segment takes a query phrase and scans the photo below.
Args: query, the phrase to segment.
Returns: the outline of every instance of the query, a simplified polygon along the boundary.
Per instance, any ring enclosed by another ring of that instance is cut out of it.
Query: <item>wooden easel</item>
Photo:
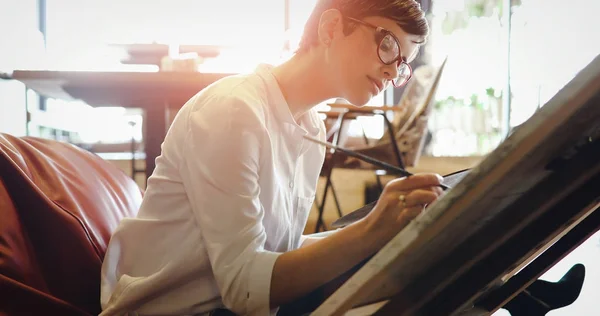
[[[600,116],[600,57],[597,57],[550,101],[515,132],[442,198],[404,229],[373,257],[355,271],[348,272],[351,276],[346,280],[336,280],[341,286],[325,299],[310,315],[347,315],[359,313],[357,307],[374,304],[362,309],[362,315],[489,315],[513,299],[553,265],[600,228]]]

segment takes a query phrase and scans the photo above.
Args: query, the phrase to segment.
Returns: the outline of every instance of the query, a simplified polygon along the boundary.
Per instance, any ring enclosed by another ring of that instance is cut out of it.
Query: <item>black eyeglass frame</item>
[[[397,88],[401,87],[407,84],[411,79],[413,74],[413,70],[406,60],[406,58],[402,56],[402,49],[400,43],[398,39],[394,34],[394,33],[386,29],[372,24],[355,18],[349,17],[344,17],[351,21],[355,22],[373,29],[378,33],[383,35],[379,40],[376,36],[377,50],[377,54],[380,61],[386,65],[391,65],[397,62],[397,68],[400,68],[401,65],[405,65],[409,69],[409,74],[406,80],[400,85],[396,84],[396,81],[400,78],[398,77],[392,80],[392,84]],[[391,35],[398,47],[399,54],[396,58],[389,62],[384,61],[380,53],[380,48],[384,40],[387,35]]]

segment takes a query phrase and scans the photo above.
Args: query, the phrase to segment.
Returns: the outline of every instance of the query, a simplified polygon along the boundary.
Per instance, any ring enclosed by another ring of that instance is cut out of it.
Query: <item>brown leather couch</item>
[[[141,202],[142,193],[134,181],[119,169],[95,155],[70,144],[30,137],[16,137],[0,133],[0,315],[97,315],[100,311],[100,273],[101,265],[110,236],[122,218],[134,216]]]

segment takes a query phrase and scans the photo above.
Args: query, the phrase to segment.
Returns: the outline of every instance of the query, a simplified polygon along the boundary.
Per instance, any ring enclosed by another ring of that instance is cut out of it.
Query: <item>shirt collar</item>
[[[294,119],[288,105],[276,79],[272,72],[273,66],[268,64],[263,63],[258,66],[255,71],[264,81],[267,87],[268,98],[270,107],[273,107],[278,118],[283,122],[297,127],[302,136],[309,134],[315,138],[320,132],[318,115],[314,108],[311,109],[301,117],[299,123]]]

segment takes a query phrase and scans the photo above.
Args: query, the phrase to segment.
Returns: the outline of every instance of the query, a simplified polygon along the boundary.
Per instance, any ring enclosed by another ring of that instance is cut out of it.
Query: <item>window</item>
[[[432,136],[432,142],[427,148],[427,153],[434,156],[457,156],[484,155],[497,146],[502,136],[502,92],[506,84],[507,26],[503,24],[502,0],[472,1],[434,1],[432,7],[430,43],[428,49],[430,53],[430,62],[434,65],[440,65],[444,58],[449,57],[436,94],[436,106],[428,123]]]
[[[0,49],[0,72],[9,72],[14,69],[21,69],[35,66],[43,49],[43,42],[41,34],[37,29],[36,0],[0,1],[0,33],[2,33],[2,49]],[[25,109],[26,105],[25,98],[26,90],[24,85],[17,81],[0,79],[0,132],[21,136],[26,134],[26,116]]]
[[[511,82],[512,98],[511,125],[516,126],[523,122],[548,101],[583,68],[595,57],[600,53],[600,41],[596,40],[599,36],[600,22],[596,15],[600,10],[600,2],[583,0],[564,1],[554,0],[523,0],[521,6],[513,8],[511,43]]]
[[[185,44],[215,45],[225,47],[219,59],[207,60],[201,65],[202,71],[231,72],[241,72],[254,69],[259,62],[277,62],[281,56],[284,40],[284,0],[256,0],[252,1],[238,0],[211,1],[207,0],[162,0],[141,2],[129,0],[47,0],[47,68],[65,70],[157,71],[157,65],[127,65],[120,62],[126,53],[107,44],[147,44],[154,43],[174,45]],[[130,121],[142,121],[139,112],[118,108],[94,108],[81,102],[69,102],[49,99],[46,112],[32,113],[32,134],[75,142],[101,142],[110,143],[129,142],[132,137],[140,141],[142,124],[136,124],[132,130]],[[60,113],[60,120],[55,120],[56,113]]]
[[[234,0],[220,1],[198,0],[162,0],[141,2],[137,1],[109,0],[48,0],[47,15],[47,34],[48,52],[56,68],[95,69],[126,69],[131,67],[118,63],[122,53],[109,48],[106,44],[154,43],[169,44],[201,44],[223,46],[237,49],[238,57],[245,52],[242,62],[251,63],[255,56],[251,53],[260,48],[260,52],[281,49],[284,35],[284,2],[280,0],[256,0],[252,1]],[[232,57],[228,62],[236,62]]]
[[[594,14],[600,10],[600,3],[596,1],[577,0],[568,2],[557,0],[512,0],[510,38],[504,18],[503,0],[485,0],[478,1],[454,0],[450,1],[433,1],[431,47],[432,63],[437,64],[448,54],[449,60],[438,91],[436,109],[430,122],[430,129],[433,134],[432,144],[428,148],[429,153],[436,156],[484,155],[495,148],[504,137],[503,125],[513,127],[521,124],[550,99],[600,52],[600,44],[597,40],[600,21]],[[511,108],[509,121],[504,117],[502,105],[505,97],[505,86],[509,79],[511,89],[510,98]],[[510,80],[506,75],[506,64],[509,40],[510,44]]]

